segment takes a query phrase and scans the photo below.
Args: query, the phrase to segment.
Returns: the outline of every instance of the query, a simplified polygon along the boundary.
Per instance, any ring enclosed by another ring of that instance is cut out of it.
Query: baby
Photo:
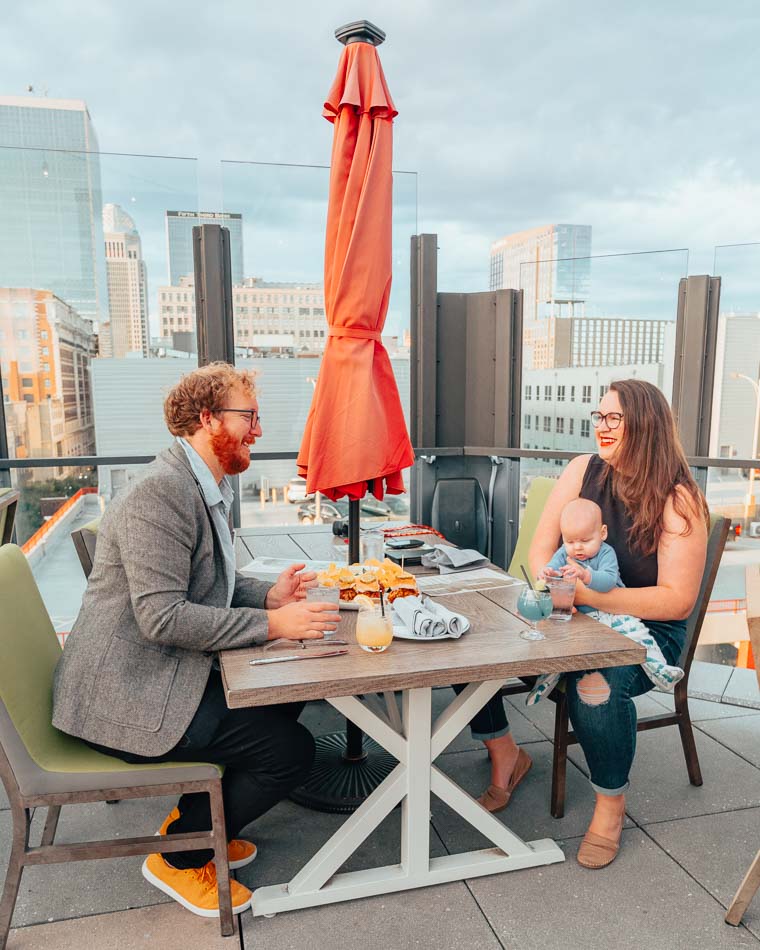
[[[559,520],[563,543],[540,574],[543,579],[554,576],[580,579],[591,590],[602,593],[624,585],[620,577],[617,557],[613,548],[606,543],[607,527],[603,522],[601,509],[595,502],[579,498],[569,502],[563,509]],[[660,648],[642,621],[630,615],[606,613],[584,605],[577,608],[646,648],[646,659],[641,665],[648,678],[662,689],[670,691],[685,675],[681,668],[669,665]],[[535,685],[528,695],[526,705],[533,705],[556,686],[562,674],[547,674],[539,676]]]

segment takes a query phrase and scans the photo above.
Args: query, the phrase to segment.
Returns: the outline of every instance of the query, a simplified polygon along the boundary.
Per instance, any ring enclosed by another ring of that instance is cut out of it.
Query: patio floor
[[[25,870],[8,950],[61,950],[85,946],[106,950],[263,947],[269,950],[379,948],[512,948],[550,950],[578,946],[592,950],[641,945],[659,948],[760,948],[760,894],[750,906],[742,926],[733,929],[722,921],[726,908],[760,843],[760,709],[694,699],[691,703],[705,783],[701,789],[689,786],[675,727],[641,734],[629,798],[623,850],[612,866],[597,873],[580,868],[574,857],[591,813],[592,798],[578,746],[571,751],[566,816],[557,821],[548,813],[553,709],[548,702],[528,710],[517,697],[509,703],[514,736],[533,755],[534,767],[515,795],[508,812],[511,825],[525,840],[554,836],[568,857],[562,864],[264,918],[244,914],[235,937],[221,939],[217,921],[197,918],[162,896],[141,878],[140,859],[105,860]],[[259,846],[258,860],[238,876],[252,887],[286,881],[343,820],[285,802],[258,821],[251,836]],[[149,832],[156,829],[171,806],[167,800],[69,807],[63,809],[58,841]],[[441,767],[472,793],[485,786],[489,768],[481,747],[463,733],[438,761]],[[436,799],[432,806],[431,853],[440,854],[485,846],[478,834]],[[398,862],[399,811],[394,812],[349,861],[348,869]],[[340,730],[342,720],[326,703],[309,704],[304,719],[316,734]],[[654,692],[638,700],[642,716],[668,706],[668,697]],[[4,801],[0,813],[0,850],[7,861],[11,818]],[[438,706],[450,701],[445,691],[435,691]]]

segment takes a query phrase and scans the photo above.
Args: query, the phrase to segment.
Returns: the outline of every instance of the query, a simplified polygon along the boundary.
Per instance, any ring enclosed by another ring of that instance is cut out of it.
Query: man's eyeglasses
[[[249,429],[255,429],[261,421],[261,417],[257,410],[224,409],[220,409],[215,412],[230,412],[238,414],[247,418]]]
[[[595,411],[590,414],[592,424],[596,429],[605,421],[607,426],[610,430],[619,428],[624,414],[617,412],[612,412],[604,414],[598,411]]]

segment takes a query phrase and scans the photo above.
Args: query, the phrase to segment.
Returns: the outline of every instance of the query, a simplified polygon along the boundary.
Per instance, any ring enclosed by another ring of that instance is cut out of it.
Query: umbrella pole
[[[313,769],[305,783],[291,793],[290,798],[301,805],[320,811],[345,814],[353,812],[396,766],[396,759],[371,738],[365,739],[362,730],[347,719],[345,732],[324,735],[316,738],[316,753]],[[359,531],[360,527],[360,501],[349,501],[348,535],[349,539],[349,565],[360,561]]]

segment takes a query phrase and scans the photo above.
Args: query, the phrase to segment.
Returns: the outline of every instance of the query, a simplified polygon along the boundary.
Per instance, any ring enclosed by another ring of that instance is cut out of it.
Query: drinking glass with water
[[[521,638],[527,640],[538,640],[545,639],[544,634],[540,632],[536,626],[537,622],[548,617],[552,612],[552,597],[548,590],[536,590],[526,586],[521,592],[517,601],[518,612],[532,625],[520,633]]]

